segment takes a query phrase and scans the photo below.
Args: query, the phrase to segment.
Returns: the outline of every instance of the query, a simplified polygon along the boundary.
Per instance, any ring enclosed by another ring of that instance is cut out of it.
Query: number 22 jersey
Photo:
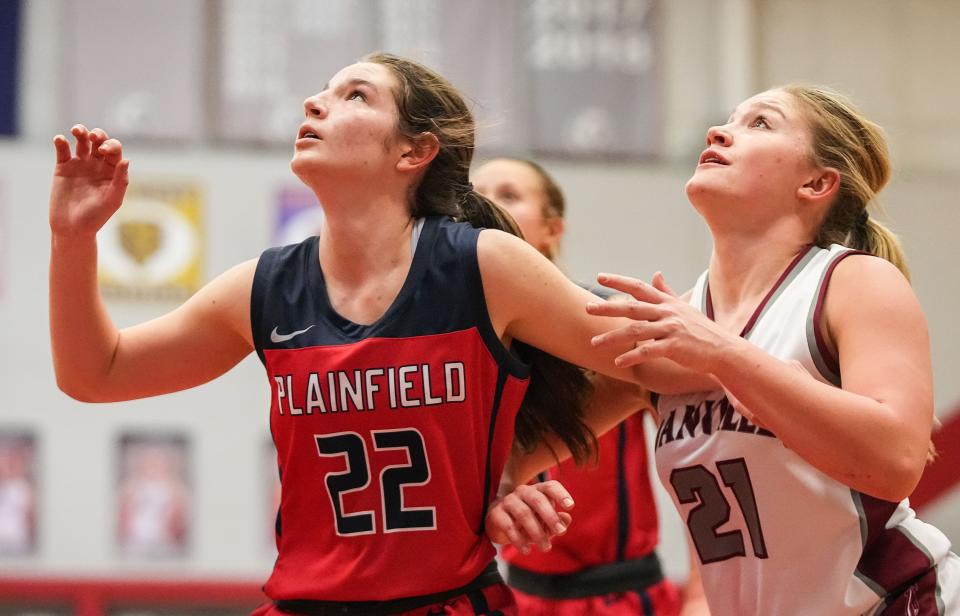
[[[443,217],[427,217],[415,225],[415,248],[408,276],[391,306],[374,324],[355,324],[336,313],[329,302],[318,256],[318,238],[262,253],[252,288],[251,317],[255,347],[265,367],[271,390],[270,425],[283,489],[277,523],[278,559],[264,590],[271,599],[305,599],[339,601],[374,601],[434,593],[462,586],[477,576],[495,555],[483,531],[484,516],[495,491],[512,442],[515,417],[526,389],[529,368],[504,349],[489,320],[477,259],[478,229]]]
[[[737,412],[721,392],[681,396],[660,396],[656,402],[661,422],[655,441],[657,472],[683,518],[699,560],[703,583],[713,615],[765,614],[846,615],[873,613],[883,608],[885,599],[915,585],[915,614],[944,614],[937,566],[948,561],[955,566],[948,539],[935,528],[918,520],[906,500],[894,504],[857,492],[816,469],[786,447],[774,434],[753,424]],[[741,335],[776,358],[799,361],[815,379],[840,386],[839,364],[820,336],[823,301],[831,273],[841,260],[855,252],[836,244],[829,249],[810,246],[799,253],[749,320]],[[713,318],[708,279],[704,272],[694,288],[689,302]]]

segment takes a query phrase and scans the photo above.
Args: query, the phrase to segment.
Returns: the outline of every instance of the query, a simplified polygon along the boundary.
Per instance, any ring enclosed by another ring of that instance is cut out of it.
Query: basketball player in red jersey
[[[553,538],[551,551],[522,551],[508,544],[501,553],[509,565],[507,581],[514,590],[522,615],[605,615],[636,614],[675,615],[680,613],[681,596],[674,583],[664,578],[655,550],[658,540],[658,521],[649,476],[643,413],[635,413],[598,439],[599,453],[596,466],[579,467],[570,459],[540,476],[559,479],[578,504],[577,520],[564,535]],[[558,184],[540,165],[528,160],[497,158],[480,165],[472,175],[475,189],[509,212],[522,230],[525,240],[554,262],[565,230],[565,198]],[[684,614],[708,614],[694,565],[684,595]],[[609,296],[601,286],[590,291]],[[641,397],[635,404],[644,405]]]
[[[149,322],[119,330],[109,317],[96,284],[96,232],[121,205],[129,173],[120,142],[100,130],[74,125],[75,151],[64,136],[54,138],[56,157],[49,212],[52,235],[50,282],[51,338],[58,386],[78,400],[101,402],[139,398],[190,388],[217,377],[254,351],[264,364],[271,393],[270,420],[282,485],[277,534],[279,557],[264,590],[271,599],[257,614],[514,613],[515,603],[493,567],[494,548],[483,534],[484,518],[513,441],[515,420],[518,440],[528,446],[547,430],[560,435],[566,447],[584,456],[591,438],[578,414],[586,392],[577,369],[560,363],[548,353],[628,381],[640,375],[613,367],[613,352],[592,347],[590,338],[620,321],[587,315],[583,306],[594,297],[567,280],[549,261],[516,236],[495,229],[512,229],[512,221],[468,184],[475,124],[461,96],[445,79],[419,64],[386,54],[375,54],[338,72],[321,91],[307,99],[290,167],[323,203],[325,219],[320,235],[297,245],[273,249],[218,276],[175,311]]]

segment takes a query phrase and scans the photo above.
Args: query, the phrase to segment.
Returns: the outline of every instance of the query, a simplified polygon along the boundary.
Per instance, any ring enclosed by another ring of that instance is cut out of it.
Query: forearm
[[[738,338],[721,357],[714,372],[723,386],[763,425],[777,435],[784,444],[813,466],[840,482],[857,490],[885,500],[898,501],[910,493],[918,480],[924,464],[929,428],[907,418],[912,417],[886,402],[820,382],[744,340]]]
[[[91,393],[108,373],[120,334],[108,315],[97,285],[97,249],[95,236],[65,237],[54,235],[51,242],[50,284],[50,327],[54,367],[58,385],[65,393],[80,400],[91,401]]]
[[[583,419],[593,434],[599,436],[609,431],[633,413],[650,407],[649,397],[647,391],[635,384],[593,373],[589,375],[593,386],[592,392],[583,413]],[[512,485],[519,485],[532,479],[536,474],[545,470],[570,457],[570,452],[561,439],[550,433],[538,445],[534,450],[526,453],[520,452],[515,447],[508,461],[505,477],[513,479]]]
[[[673,395],[716,390],[718,386],[718,380],[711,374],[698,373],[683,367],[668,359],[656,359],[633,366],[634,381],[649,390],[662,394]]]

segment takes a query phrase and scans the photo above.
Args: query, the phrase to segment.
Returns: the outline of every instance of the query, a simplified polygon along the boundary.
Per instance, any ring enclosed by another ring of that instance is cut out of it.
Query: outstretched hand
[[[543,551],[551,550],[550,538],[565,533],[573,518],[567,511],[573,508],[574,502],[569,493],[558,481],[550,480],[530,485],[520,485],[504,496],[494,501],[488,511],[485,522],[485,531],[492,542],[499,544],[511,544],[525,554],[529,553],[532,545],[536,545]]]
[[[122,144],[116,139],[110,139],[106,132],[99,128],[89,131],[85,126],[78,124],[70,130],[76,141],[76,149],[72,153],[69,142],[64,135],[57,135],[54,139],[56,159],[51,190],[49,209],[50,226],[54,235],[65,236],[94,235],[118,209],[122,202],[128,182],[129,161],[122,157]]]
[[[658,271],[651,284],[635,278],[611,274],[599,274],[598,281],[601,285],[620,291],[634,299],[615,299],[587,304],[587,311],[593,315],[631,318],[633,323],[594,337],[592,342],[596,346],[633,346],[614,360],[618,366],[629,367],[656,358],[667,358],[682,366],[701,373],[711,373],[717,359],[730,344],[739,338],[723,330],[698,310],[682,299],[668,286],[663,276]]]

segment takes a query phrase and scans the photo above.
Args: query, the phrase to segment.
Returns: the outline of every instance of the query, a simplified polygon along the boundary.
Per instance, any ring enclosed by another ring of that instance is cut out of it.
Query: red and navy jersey
[[[270,423],[283,488],[277,523],[278,559],[264,590],[273,599],[368,601],[435,593],[464,585],[477,576],[495,555],[483,531],[484,516],[495,491],[512,443],[515,417],[527,386],[529,369],[502,345],[489,320],[477,259],[478,230],[444,217],[425,218],[407,278],[392,305],[375,324],[355,324],[336,313],[330,304],[318,258],[318,238],[262,253],[252,288],[251,318],[255,347],[264,364],[271,389]]]
[[[535,549],[526,556],[511,546],[505,546],[501,554],[506,561],[529,571],[550,575],[565,575],[599,565],[641,558],[653,552],[658,542],[658,521],[650,480],[643,414],[639,412],[630,416],[615,428],[598,438],[598,464],[579,468],[571,458],[549,470],[541,479],[558,479],[570,493],[577,505],[574,522],[566,533],[551,540],[552,546],[550,553]],[[605,300],[615,294],[608,288],[578,283],[584,288]]]
[[[566,460],[548,472],[550,478],[559,480],[570,493],[576,504],[575,519],[565,534],[551,539],[552,549],[547,553],[533,548],[526,556],[509,545],[502,552],[504,559],[527,570],[550,575],[564,575],[599,565],[640,558],[654,551],[658,540],[658,522],[650,480],[642,413],[635,413],[615,428],[599,438],[599,460],[596,466],[577,467],[573,460]]]

